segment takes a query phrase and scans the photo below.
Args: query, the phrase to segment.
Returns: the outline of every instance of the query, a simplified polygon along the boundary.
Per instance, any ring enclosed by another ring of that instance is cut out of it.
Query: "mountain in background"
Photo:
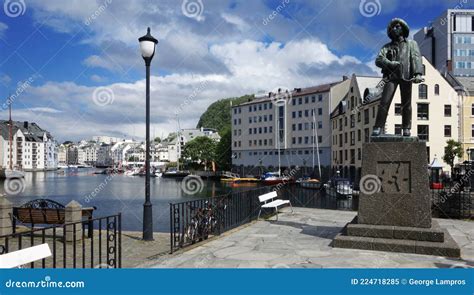
[[[197,125],[197,128],[203,127],[216,129],[220,135],[227,127],[230,128],[231,126],[231,107],[230,103],[232,102],[233,105],[237,105],[241,103],[246,102],[250,99],[254,99],[254,95],[244,95],[244,96],[233,98],[229,98],[221,99],[211,104],[207,109],[201,116],[199,121]]]

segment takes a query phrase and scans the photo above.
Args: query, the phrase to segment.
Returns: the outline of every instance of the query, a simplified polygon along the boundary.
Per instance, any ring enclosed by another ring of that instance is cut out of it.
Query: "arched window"
[[[419,87],[419,99],[426,99],[428,98],[427,91],[427,85],[425,84],[420,84]]]
[[[423,76],[426,75],[426,68],[424,64],[422,66],[422,74]]]
[[[439,86],[440,85],[436,84],[435,83],[434,90],[435,95],[439,95]]]

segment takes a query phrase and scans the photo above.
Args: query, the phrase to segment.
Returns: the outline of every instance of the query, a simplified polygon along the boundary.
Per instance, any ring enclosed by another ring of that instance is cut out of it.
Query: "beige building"
[[[337,170],[344,176],[356,182],[360,176],[362,149],[363,143],[369,141],[375,121],[379,100],[378,96],[370,99],[370,89],[376,88],[382,77],[364,77],[352,75],[348,93],[331,114],[332,138],[332,160],[333,174]],[[459,140],[459,116],[458,95],[449,82],[423,57],[424,73],[425,82],[418,84],[413,84],[412,95],[412,135],[417,136],[427,144],[428,162],[432,161],[435,155],[444,166],[444,171],[449,171],[450,167],[440,159],[444,154],[444,148],[448,139]],[[390,134],[401,134],[400,90],[398,87],[392,102],[387,119],[386,132]]]
[[[460,132],[459,140],[462,144],[464,152],[462,161],[470,160],[473,161],[474,159],[474,77],[456,77],[456,79],[453,83],[456,90],[458,90],[459,98],[457,102],[460,108]]]
[[[349,79],[345,76],[342,81],[305,88],[296,88],[290,92],[280,88],[280,93],[270,93],[266,95],[232,107],[232,141],[233,167],[240,167],[242,171],[252,173],[252,167],[262,166],[276,170],[280,161],[282,168],[298,167],[310,167],[317,166],[317,156],[315,146],[319,145],[319,156],[321,165],[327,167],[328,172],[331,164],[331,142],[330,113],[347,91]],[[278,102],[278,97],[284,97]]]

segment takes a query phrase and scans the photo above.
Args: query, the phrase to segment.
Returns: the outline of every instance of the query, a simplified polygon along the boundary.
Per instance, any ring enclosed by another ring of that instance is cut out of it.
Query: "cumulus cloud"
[[[151,101],[152,127],[158,134],[171,132],[177,129],[176,114],[180,119],[181,127],[191,127],[195,126],[201,114],[211,103],[220,98],[231,97],[254,93],[283,85],[291,87],[302,87],[341,80],[342,76],[354,73],[372,73],[369,67],[352,56],[339,56],[330,51],[327,46],[317,39],[305,39],[284,44],[278,42],[266,43],[249,40],[214,45],[209,48],[209,54],[227,68],[228,72],[216,74],[212,73],[203,74],[175,73],[163,76],[151,76]],[[23,110],[14,114],[20,120],[35,120],[62,140],[86,138],[92,136],[91,132],[99,134],[110,134],[140,138],[144,138],[145,94],[145,80],[140,80],[133,83],[116,83],[100,86],[101,91],[106,88],[110,99],[99,101],[97,97],[98,87],[80,85],[72,82],[49,82],[39,86],[33,86],[19,98],[29,110]]]
[[[8,26],[4,23],[0,22],[0,37],[3,37],[5,33],[8,28]]]

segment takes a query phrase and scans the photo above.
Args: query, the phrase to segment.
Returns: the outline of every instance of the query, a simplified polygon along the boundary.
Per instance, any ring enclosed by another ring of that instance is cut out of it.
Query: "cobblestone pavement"
[[[288,209],[284,209],[278,221],[259,221],[194,248],[174,255],[163,256],[145,267],[168,268],[339,268],[353,267],[358,268],[429,268],[464,267],[474,267],[474,222],[457,220],[437,219],[441,227],[447,228],[452,236],[458,243],[462,249],[462,260],[424,255],[349,249],[334,248],[330,245],[334,237],[344,226],[348,222],[354,218],[356,212],[301,208],[295,208],[294,213],[290,214]]]

